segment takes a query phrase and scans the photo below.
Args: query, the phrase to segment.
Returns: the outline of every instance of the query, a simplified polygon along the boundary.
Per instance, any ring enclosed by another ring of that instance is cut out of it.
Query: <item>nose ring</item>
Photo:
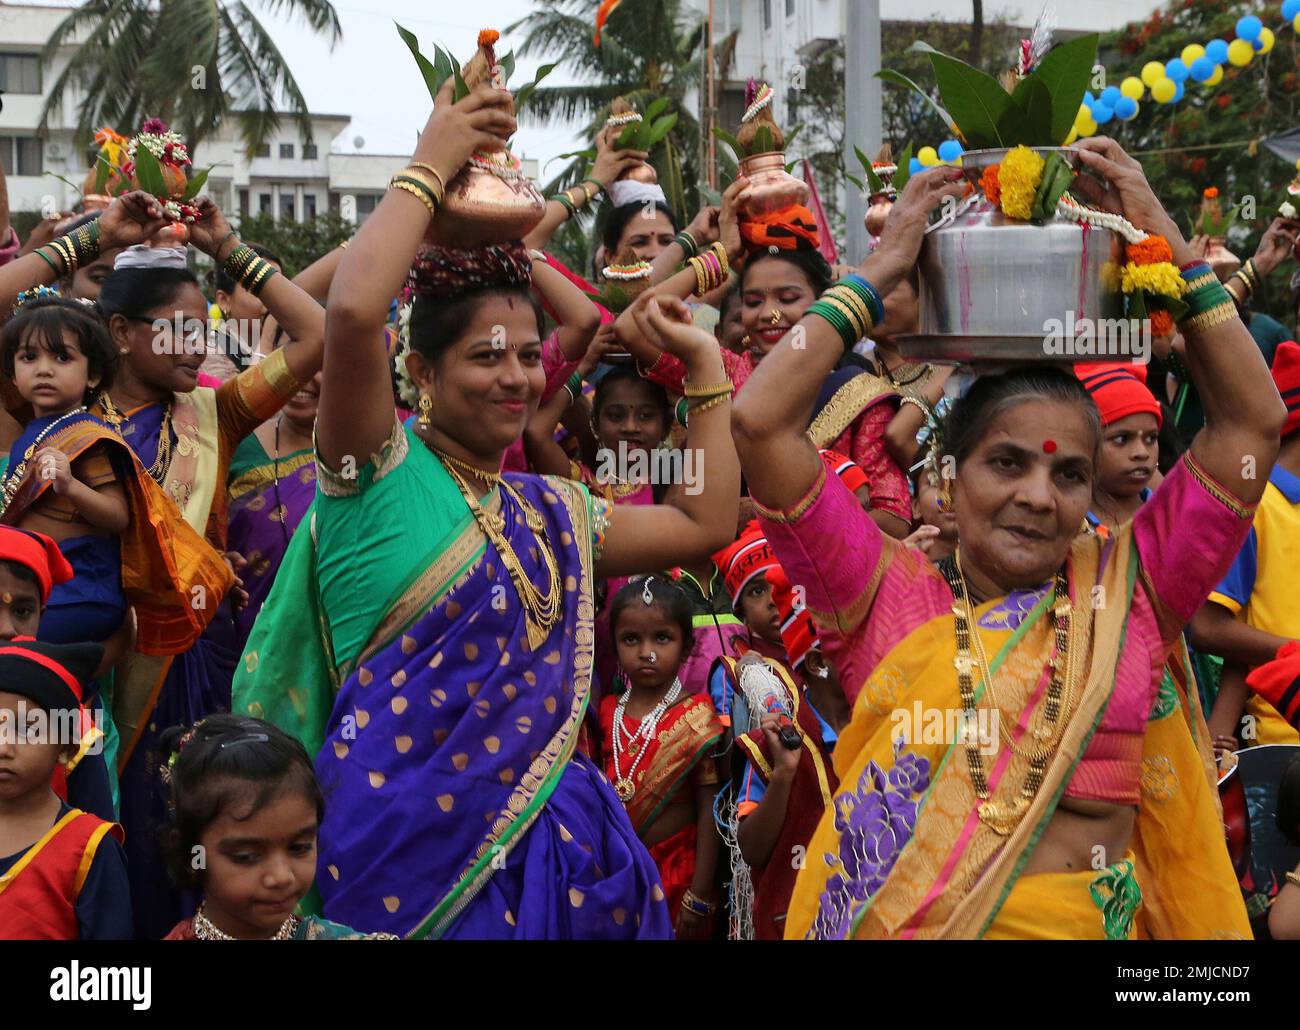
[[[649,655],[648,660],[650,664],[657,664],[657,654],[655,651],[651,651]]]
[[[771,313],[771,324],[775,325],[779,324],[781,316],[778,309],[774,309]]]

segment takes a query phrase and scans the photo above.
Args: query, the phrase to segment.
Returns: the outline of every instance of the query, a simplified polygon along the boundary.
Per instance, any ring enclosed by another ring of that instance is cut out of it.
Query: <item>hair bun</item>
[[[470,290],[509,286],[529,286],[532,280],[532,262],[527,249],[520,240],[509,243],[470,249],[461,249],[433,244],[421,245],[408,274],[407,287],[413,296],[433,298],[450,297]]]

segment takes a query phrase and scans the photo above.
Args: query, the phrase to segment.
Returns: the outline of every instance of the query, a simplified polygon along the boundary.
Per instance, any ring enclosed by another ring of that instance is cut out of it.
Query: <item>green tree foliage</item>
[[[75,92],[85,96],[77,115],[77,138],[87,146],[96,127],[107,125],[130,137],[148,117],[161,117],[195,146],[227,117],[236,116],[244,142],[252,150],[266,141],[279,125],[278,112],[286,102],[307,141],[312,139],[308,105],[272,35],[243,0],[87,0],[58,24],[41,56],[47,67],[65,45],[79,43],[68,65],[54,81],[42,113],[42,129],[73,83],[86,85]],[[295,16],[333,45],[341,39],[341,26],[330,0],[269,0],[268,8]]]
[[[328,212],[302,222],[287,220],[276,221],[270,214],[260,213],[241,218],[239,228],[240,237],[246,242],[257,243],[270,249],[282,259],[285,274],[292,277],[356,233],[356,227],[336,213]]]

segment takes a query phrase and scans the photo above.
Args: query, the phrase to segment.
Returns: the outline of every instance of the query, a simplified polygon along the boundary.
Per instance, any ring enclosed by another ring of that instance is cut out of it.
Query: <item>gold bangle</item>
[[[828,290],[819,299],[829,304],[845,315],[849,320],[858,341],[866,336],[867,330],[861,321],[857,312],[840,298],[830,294]]]
[[[730,276],[731,270],[727,253],[726,248],[721,241],[715,241],[709,249],[715,252],[720,265],[720,275],[721,283],[725,283]]]
[[[696,290],[694,291],[696,296],[701,296],[707,292],[707,278],[705,264],[699,257],[694,257],[687,260],[687,265],[693,269],[696,275]]]
[[[431,194],[440,199],[441,193],[436,184],[432,181],[419,170],[414,168],[404,168],[393,177],[399,180],[407,180],[425,187]]]
[[[863,336],[875,325],[869,309],[865,303],[852,288],[843,286],[835,286],[824,292],[823,299],[830,295],[833,299],[849,305],[858,315],[857,324],[865,327],[859,338]]]
[[[1212,272],[1208,272],[1192,280],[1188,280],[1183,291],[1184,296],[1196,290],[1209,285],[1218,283],[1217,277]]]
[[[71,247],[61,237],[50,241],[49,245],[54,248],[62,260],[65,267],[65,275],[70,275],[75,272],[76,267]]]
[[[730,393],[726,393],[715,397],[693,408],[688,408],[687,416],[688,420],[693,417],[720,405],[730,400]]]
[[[1300,873],[1294,871],[1288,871],[1285,875],[1285,879],[1291,884],[1300,887]]]
[[[418,189],[427,196],[436,208],[441,204],[442,194],[437,191],[433,183],[426,178],[418,174],[413,174],[403,171],[394,176],[391,182],[405,182]]]
[[[1239,317],[1236,305],[1230,300],[1221,303],[1188,319],[1184,320],[1180,327],[1184,332],[1189,330],[1200,331],[1218,326]]]
[[[1235,281],[1238,277],[1236,273],[1223,284],[1225,291],[1229,293],[1237,307],[1241,307],[1245,304],[1246,300],[1249,295],[1249,287],[1243,282],[1244,289],[1242,292],[1244,295],[1239,294],[1238,289],[1234,289]]]
[[[703,398],[712,397],[724,392],[730,392],[734,390],[734,385],[729,378],[719,383],[711,384],[692,385],[687,382],[683,382],[683,396],[690,398]]]
[[[412,161],[408,166],[409,168],[422,169],[428,171],[436,180],[441,193],[445,195],[446,183],[440,172],[432,166],[424,162]]]
[[[419,188],[406,182],[395,181],[390,183],[390,189],[396,189],[404,191],[417,198],[427,209],[431,218],[436,217],[436,209],[431,199],[424,194]]]

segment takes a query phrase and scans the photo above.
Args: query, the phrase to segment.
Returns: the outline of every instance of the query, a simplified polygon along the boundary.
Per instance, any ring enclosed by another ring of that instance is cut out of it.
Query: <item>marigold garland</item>
[[[1126,256],[1128,262],[1137,265],[1146,265],[1162,263],[1172,263],[1173,253],[1168,241],[1161,235],[1149,235],[1145,240],[1127,245]]]
[[[1148,312],[1153,336],[1157,338],[1161,338],[1171,335],[1174,331],[1174,323],[1171,313],[1163,309],[1155,309]]]
[[[1030,219],[1036,194],[1041,180],[1045,165],[1045,160],[1027,146],[1020,145],[1010,151],[1002,163],[998,175],[1003,212],[1010,217],[1026,221]]]
[[[980,188],[984,196],[995,206],[1001,206],[1001,193],[999,177],[999,165],[990,165],[983,170],[980,179]]]
[[[1138,265],[1130,262],[1123,267],[1121,285],[1123,292],[1128,293],[1141,289],[1175,298],[1181,298],[1185,283],[1176,267],[1168,263]]]

